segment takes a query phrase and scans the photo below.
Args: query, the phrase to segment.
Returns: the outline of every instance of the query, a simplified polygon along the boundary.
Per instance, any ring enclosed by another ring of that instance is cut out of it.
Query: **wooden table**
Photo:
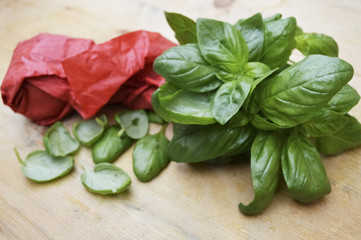
[[[0,156],[0,239],[206,239],[361,239],[361,148],[354,149],[340,155],[323,159],[332,187],[332,193],[318,201],[308,205],[298,204],[290,198],[284,183],[279,189],[270,206],[261,214],[251,217],[242,215],[237,208],[239,202],[250,202],[253,197],[253,192],[249,164],[246,159],[238,163],[219,167],[212,167],[201,164],[194,165],[171,163],[161,175],[149,183],[140,183],[132,172],[131,149],[114,163],[128,172],[133,182],[129,191],[115,196],[105,197],[92,194],[84,190],[80,180],[81,168],[77,160],[74,172],[69,175],[52,183],[36,184],[24,178],[12,149],[16,146],[23,156],[36,149],[43,149],[42,137],[47,128],[35,125],[3,104],[0,107]],[[340,57],[353,64],[356,72],[351,84],[361,93],[361,16],[361,2],[357,0],[301,0],[197,0],[110,0],[106,1],[96,0],[1,0],[0,5],[0,80],[4,77],[16,44],[41,32],[47,32],[94,39],[98,44],[126,32],[141,29],[160,32],[171,40],[175,40],[163,16],[163,10],[179,12],[192,18],[207,17],[232,22],[260,11],[266,16],[280,12],[285,16],[295,16],[305,32],[320,32],[333,36],[340,46]],[[83,149],[75,157],[92,165],[89,150]],[[361,121],[361,104],[352,109],[352,114]],[[66,126],[70,128],[73,122],[81,119],[76,115],[65,121]],[[153,124],[152,132],[158,128]]]

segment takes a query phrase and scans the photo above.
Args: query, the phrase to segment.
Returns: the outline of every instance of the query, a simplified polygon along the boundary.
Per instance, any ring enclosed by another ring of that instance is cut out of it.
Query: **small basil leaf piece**
[[[278,14],[273,15],[269,17],[263,18],[263,22],[266,23],[274,21],[279,20],[282,18],[282,14],[278,13]]]
[[[80,143],[81,144],[87,147],[93,145],[96,141],[100,139],[103,133],[105,128],[107,127],[108,123],[107,116],[103,115],[99,117],[99,118],[87,120],[75,123],[73,126],[72,130],[75,137]]]
[[[270,75],[273,71],[266,65],[262,63],[258,62],[249,62],[246,64],[245,71],[245,75],[252,78],[260,78],[265,76],[266,75]]]
[[[245,40],[246,43],[249,50],[249,57],[248,61],[258,61],[262,53],[262,48],[264,40],[264,24],[262,18],[262,14],[258,13],[244,20],[239,20],[235,25],[236,29],[240,31]]]
[[[212,113],[217,122],[223,125],[228,122],[231,117],[238,112],[242,105],[244,101],[247,97],[250,90],[253,79],[249,77],[244,76],[237,80],[227,82],[221,85],[219,89],[216,92],[212,99],[211,104]]]
[[[63,124],[64,123],[58,122],[57,122],[51,126],[46,132],[43,139],[44,145],[47,152],[51,155],[56,157],[61,156],[61,157],[74,153],[78,150],[80,146],[79,142],[74,139],[70,136],[70,134]]]
[[[165,123],[165,120],[159,116],[159,115],[154,112],[149,110],[150,111],[146,111],[148,118],[148,119],[150,123],[163,124]]]
[[[174,124],[174,136],[170,142],[168,150],[168,154],[170,159],[176,162],[199,162],[209,160],[223,156],[231,156],[240,154],[249,150],[256,134],[255,130],[252,126],[248,125],[238,128],[230,128],[217,124],[203,126],[195,125],[186,125]]]
[[[337,57],[338,55],[338,46],[335,40],[331,37],[324,34],[314,33],[302,33],[304,34],[299,34],[295,36],[296,43],[295,47],[304,55],[307,56],[313,54],[320,54],[329,56],[333,57]]]
[[[317,113],[316,114],[311,120],[301,125],[308,135],[312,137],[321,137],[331,135],[337,132],[347,124],[349,118],[343,114],[329,110],[325,109],[323,109]]]
[[[280,68],[284,66],[287,62],[291,54],[295,44],[294,38],[297,25],[296,23],[296,19],[290,16],[289,18],[268,22],[265,25],[265,38],[261,57],[259,61],[268,65],[271,69],[279,67]]]
[[[316,148],[309,139],[299,134],[295,130],[290,133],[283,148],[282,155],[282,169],[285,181],[292,197],[296,200],[303,203],[311,202],[331,192],[331,187],[324,167],[319,154]]]
[[[204,125],[211,124],[216,122],[211,112],[210,103],[210,97],[208,93],[194,93],[177,87],[173,85],[168,82],[165,83],[153,93],[152,98],[152,105],[155,112],[165,120],[169,122],[173,122],[185,124],[197,124]]]
[[[38,182],[47,182],[61,177],[69,173],[73,169],[74,163],[72,156],[56,157],[50,155],[45,151],[35,151],[31,153],[26,157],[25,161],[22,160],[17,150],[14,147],[14,151],[18,159],[22,166],[21,168],[24,175],[33,181]]]
[[[227,126],[229,128],[233,128],[242,127],[244,126],[250,121],[249,116],[244,110],[240,109],[236,114],[232,116],[232,118],[228,121]]]
[[[126,190],[130,186],[131,182],[130,178],[126,172],[120,168],[112,164],[108,163],[100,163],[94,166],[93,171],[86,169],[81,175],[81,179],[82,183],[86,189],[90,192],[99,194],[103,195],[114,194],[122,192]]]
[[[118,134],[121,128],[117,126],[109,126],[105,131],[101,138],[93,145],[92,150],[92,157],[93,161],[97,164],[102,162],[106,162],[110,163],[113,162],[120,156],[128,149],[130,148],[134,141],[134,140],[129,137],[125,132],[119,137]]]
[[[193,20],[181,14],[170,12],[165,12],[165,16],[167,21],[169,25],[175,33],[175,36],[179,43],[182,44],[193,43],[197,43],[197,39],[196,24]]]
[[[345,114],[349,112],[353,107],[357,105],[360,99],[360,96],[356,90],[348,84],[347,84],[330,100],[326,106],[326,108],[327,108],[333,111]]]
[[[281,139],[276,132],[260,132],[254,140],[251,150],[251,170],[253,186],[254,186],[255,196],[252,202],[246,206],[241,203],[239,204],[239,208],[242,213],[249,215],[257,214],[266,208],[270,203],[277,189],[280,178],[281,168],[280,170],[282,146]]]
[[[133,163],[133,170],[136,176],[140,181],[145,182],[149,181],[156,177],[169,163],[168,154],[167,155],[168,149],[169,141],[164,135],[165,126],[163,130],[156,134],[152,135],[148,135],[139,140],[136,144],[132,155]]]
[[[329,102],[334,95],[353,77],[353,67],[348,63],[338,58],[331,57],[320,55],[312,55],[284,70],[280,73],[266,81],[263,81],[256,90],[256,99],[259,109],[263,112],[266,117],[275,123],[282,126],[291,127],[308,121]]]
[[[248,47],[240,32],[234,27],[231,24],[211,19],[199,18],[196,23],[197,25],[197,35],[199,47],[203,56],[209,64],[213,67],[218,78],[223,81],[229,81],[234,80],[235,76],[242,74],[244,66],[248,61]]]
[[[208,92],[218,87],[222,82],[218,80],[211,66],[205,60],[202,56],[197,44],[188,44],[184,45],[171,48],[166,51],[155,60],[153,65],[155,72],[161,75],[174,85],[193,92]]]
[[[131,111],[119,112],[115,115],[115,120],[121,127],[130,138],[135,139],[139,139],[143,137],[147,134],[149,126],[148,116],[144,110],[129,110]]]
[[[322,137],[316,138],[316,145],[320,153],[330,155],[335,155],[358,146],[361,144],[361,125],[356,118],[349,115],[345,115],[349,118],[348,119],[347,123],[337,132],[331,135]]]

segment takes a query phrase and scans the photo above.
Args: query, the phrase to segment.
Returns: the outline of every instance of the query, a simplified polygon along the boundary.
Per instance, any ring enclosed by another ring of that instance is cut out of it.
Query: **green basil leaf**
[[[242,105],[244,101],[247,97],[250,90],[253,79],[249,77],[244,76],[237,80],[227,82],[220,86],[220,87],[215,94],[212,99],[211,103],[211,107],[212,113],[215,119],[222,125],[228,122],[231,117],[238,112]]]
[[[348,117],[341,113],[340,113],[325,109],[323,109],[317,113],[316,114],[311,120],[303,124],[302,123],[302,127],[310,137],[321,137],[331,135],[337,132],[346,125],[348,121]]]
[[[148,118],[149,122],[152,123],[160,124],[164,124],[166,121],[157,114],[155,112],[148,110],[150,111],[146,111]]]
[[[99,194],[103,195],[114,194],[122,192],[126,190],[131,184],[131,180],[127,173],[123,170],[110,163],[100,163],[95,166],[93,171],[86,169],[81,175],[81,179],[82,183],[86,189],[90,192]]]
[[[270,74],[273,72],[268,66],[262,63],[258,62],[249,62],[246,64],[245,71],[245,75],[252,78],[260,78]]]
[[[252,202],[246,206],[241,203],[239,204],[239,208],[242,213],[249,215],[257,214],[266,208],[270,203],[277,189],[280,178],[281,153],[282,151],[281,144],[281,139],[276,132],[260,132],[254,140],[251,150],[251,166],[252,180],[255,193],[255,196]]]
[[[97,164],[102,162],[106,162],[110,163],[115,161],[119,157],[128,149],[130,148],[134,141],[133,139],[128,136],[125,132],[120,136],[118,136],[119,131],[120,133],[121,128],[117,126],[109,126],[105,131],[101,138],[93,145],[92,150],[92,157],[93,161]]]
[[[232,156],[221,156],[214,159],[204,161],[204,163],[210,166],[220,166],[228,164],[233,162],[245,158],[240,155],[234,155]]]
[[[304,55],[307,56],[313,54],[320,54],[329,56],[333,57],[337,57],[338,55],[338,46],[335,40],[331,37],[324,34],[314,33],[302,33],[304,34],[299,34],[295,36],[296,43],[295,47]]]
[[[263,22],[266,23],[268,23],[274,21],[280,20],[282,18],[282,14],[278,13],[278,14],[273,15],[269,17],[263,18]]]
[[[204,125],[211,124],[216,122],[211,112],[210,103],[210,97],[208,93],[195,93],[184,90],[177,87],[173,85],[167,82],[152,94],[152,105],[155,112],[165,120],[169,122],[173,122],[185,124],[197,124]]]
[[[132,111],[118,112],[115,116],[115,120],[121,127],[130,138],[135,139],[139,139],[143,137],[148,133],[149,125],[148,117],[145,111],[143,110],[130,110]]]
[[[264,75],[256,79],[252,82],[251,88],[249,92],[248,96],[245,101],[243,105],[246,111],[252,114],[256,114],[258,112],[258,108],[255,102],[255,98],[256,96],[254,93],[255,88],[264,80],[266,79],[278,70],[278,68],[277,68],[264,73]]]
[[[45,148],[47,152],[51,155],[56,157],[61,156],[61,157],[74,153],[78,150],[80,146],[79,142],[74,139],[70,136],[70,134],[63,124],[64,123],[58,122],[57,122],[51,126],[46,132],[43,139]]]
[[[331,135],[318,138],[316,138],[316,145],[320,153],[330,155],[334,155],[356,147],[361,144],[361,126],[357,119],[349,115],[345,115],[349,118],[348,119],[347,123],[337,132]]]
[[[14,147],[14,151],[18,159],[22,166],[21,168],[24,175],[33,181],[38,182],[47,182],[61,177],[71,172],[71,171],[73,169],[74,163],[72,156],[56,157],[50,155],[45,151],[34,151],[27,155],[25,161],[22,160],[17,150]]]
[[[256,115],[252,115],[251,120],[252,125],[258,129],[264,131],[271,131],[278,130],[286,128],[286,127],[281,126],[269,121],[270,120],[266,119],[258,114],[254,114]]]
[[[229,128],[236,128],[245,126],[250,121],[248,113],[247,114],[244,110],[240,109],[236,114],[232,116],[232,118],[228,121],[227,126]]]
[[[214,159],[223,156],[229,156],[236,155],[248,151],[250,148],[256,133],[252,127],[253,126],[248,125],[238,128],[230,128],[217,124],[203,126],[195,125],[184,125],[174,124],[174,136],[169,145],[168,152],[170,159],[176,162],[199,162]]]
[[[197,38],[196,23],[191,19],[181,14],[170,12],[165,12],[165,16],[167,21],[169,25],[175,33],[175,36],[179,43],[182,44],[193,43],[197,43]]]
[[[360,96],[357,91],[348,84],[347,84],[330,100],[326,106],[326,108],[327,108],[333,111],[345,114],[349,112],[353,107],[357,105],[360,99]]]
[[[156,177],[169,163],[168,154],[168,147],[169,143],[168,139],[164,136],[164,132],[162,131],[156,134],[145,136],[136,143],[132,156],[133,160],[133,170],[136,176],[140,181],[145,182],[149,181]]]
[[[329,102],[334,95],[353,77],[353,69],[350,64],[338,58],[331,57],[320,55],[312,55],[307,57],[303,60],[287,68],[277,75],[267,80],[262,82],[256,90],[256,99],[259,109],[263,112],[265,116],[278,125],[291,127],[308,121]]]
[[[247,45],[240,32],[234,27],[231,24],[211,19],[199,18],[196,23],[197,25],[197,35],[199,47],[202,54],[208,63],[213,67],[218,78],[223,81],[233,81],[237,75],[242,74],[244,66],[248,61],[248,50]]]
[[[187,44],[180,46],[174,47],[167,50],[154,61],[154,70],[165,78],[170,82],[184,89],[194,92],[207,92],[217,88],[222,83],[216,76],[212,67],[205,60],[202,56],[197,44]]]
[[[100,118],[87,120],[75,123],[73,126],[72,130],[75,137],[81,144],[88,147],[92,145],[98,140],[100,139],[104,131],[108,124],[108,121],[105,115],[103,115],[99,117]]]
[[[285,181],[292,197],[297,201],[305,203],[313,201],[331,192],[331,187],[324,167],[319,154],[316,148],[309,139],[297,133],[297,131],[293,131],[288,137],[283,148],[282,157],[282,169]]]
[[[246,43],[249,50],[249,57],[248,61],[258,61],[262,53],[262,49],[264,40],[264,24],[262,18],[262,14],[258,13],[244,20],[239,20],[235,25],[236,29],[240,31],[245,40]]]
[[[261,57],[259,61],[268,65],[271,69],[279,67],[280,68],[284,66],[287,62],[291,54],[295,44],[294,38],[297,25],[296,23],[296,19],[292,17],[273,21],[265,23],[265,36],[263,48]]]

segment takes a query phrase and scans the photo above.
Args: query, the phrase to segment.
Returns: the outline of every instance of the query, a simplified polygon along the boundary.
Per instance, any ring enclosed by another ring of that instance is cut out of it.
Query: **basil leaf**
[[[148,117],[145,111],[143,110],[131,110],[133,111],[118,112],[115,116],[115,120],[121,127],[130,138],[135,139],[139,139],[143,137],[147,134],[149,128],[149,124]]]
[[[326,136],[318,138],[316,138],[316,145],[320,153],[331,155],[339,154],[340,153],[358,146],[361,144],[361,126],[357,119],[349,115],[346,115],[348,119],[347,123],[337,132],[331,135]]]
[[[156,177],[169,163],[168,154],[168,147],[169,143],[168,139],[164,136],[164,132],[162,131],[156,134],[145,136],[136,143],[132,156],[133,160],[133,170],[136,176],[140,181],[145,182],[149,181]]]
[[[218,78],[223,81],[232,81],[235,77],[243,72],[243,69],[248,60],[248,48],[240,32],[234,27],[231,24],[211,19],[199,18],[196,23],[197,25],[197,35],[199,47],[203,56],[209,64],[213,67]]]
[[[77,141],[71,137],[69,132],[61,122],[56,122],[47,130],[44,136],[43,140],[46,151],[51,155],[56,157],[60,156],[62,157],[71,154],[75,152],[79,149],[80,145],[78,141]]]
[[[81,144],[88,147],[92,145],[98,140],[100,139],[104,131],[108,124],[108,121],[105,115],[103,115],[99,117],[100,118],[87,120],[75,123],[73,126],[72,130],[75,137]]]
[[[110,163],[115,161],[119,157],[128,149],[130,148],[134,141],[134,140],[129,137],[125,132],[119,137],[118,134],[121,128],[117,126],[109,126],[105,131],[101,138],[93,145],[92,150],[92,157],[93,161],[97,164],[103,162],[108,162]]]
[[[208,93],[193,93],[177,87],[167,82],[152,94],[152,105],[155,112],[165,120],[169,122],[173,122],[185,124],[198,124],[202,125],[211,124],[216,122],[211,112],[210,103],[210,97]]]
[[[27,155],[25,161],[22,160],[17,150],[14,147],[14,151],[18,159],[22,166],[21,169],[24,175],[33,181],[38,182],[47,182],[61,177],[69,173],[73,169],[74,163],[72,156],[56,157],[50,155],[45,151],[34,151]]]
[[[240,109],[237,113],[232,116],[232,118],[228,121],[227,126],[229,128],[233,128],[242,127],[244,126],[250,121],[249,116],[244,110]]]
[[[320,54],[329,56],[333,57],[337,57],[338,55],[338,46],[335,40],[329,36],[328,36],[324,34],[312,33],[302,33],[304,34],[299,34],[295,37],[296,43],[295,47],[304,55],[307,56],[313,54]]]
[[[256,90],[256,99],[259,109],[263,112],[265,116],[278,125],[291,127],[308,121],[329,102],[334,95],[353,77],[353,69],[350,64],[340,59],[321,55],[312,55],[307,57],[303,60],[289,67],[274,77],[262,82]]]
[[[211,103],[211,107],[212,113],[215,119],[223,126],[232,116],[238,112],[242,105],[244,101],[247,97],[250,90],[253,79],[249,77],[244,76],[237,80],[227,82],[220,86],[220,87],[215,94],[212,99]]]
[[[266,119],[258,114],[254,114],[256,115],[252,115],[251,122],[253,126],[260,130],[265,131],[271,131],[278,130],[286,128],[286,127],[281,126],[269,121],[270,120]]]
[[[159,115],[152,111],[147,111],[146,114],[147,112],[148,119],[150,123],[163,124],[165,123],[165,120],[159,116]]]
[[[194,21],[187,17],[183,15],[176,13],[169,12],[165,12],[165,16],[167,21],[169,25],[175,33],[175,36],[179,43],[182,44],[193,43],[197,43],[197,39],[196,24]]]
[[[262,53],[262,48],[264,40],[264,24],[262,18],[262,14],[258,13],[248,18],[244,20],[240,20],[235,24],[235,28],[239,31],[240,31],[245,40],[246,43],[249,50],[249,57],[248,61],[258,61]]]
[[[302,123],[302,127],[310,137],[319,137],[331,135],[337,132],[346,125],[348,121],[348,117],[341,113],[339,113],[325,109],[323,109],[317,113],[316,114],[311,120],[303,124]]]
[[[205,60],[202,56],[197,44],[188,44],[184,45],[171,48],[155,59],[153,67],[155,71],[162,76],[175,85],[184,89],[194,92],[207,92],[217,88],[222,82],[218,80],[212,68]]]
[[[271,201],[277,189],[280,178],[281,168],[280,170],[281,160],[281,142],[280,138],[276,132],[260,132],[254,140],[251,150],[251,166],[252,180],[255,193],[255,196],[252,202],[246,206],[241,203],[239,204],[239,208],[242,213],[249,215],[257,214],[267,207]]]
[[[249,62],[246,64],[245,71],[245,75],[252,78],[260,78],[270,74],[272,72],[270,68],[266,65],[262,63],[258,62]]]
[[[326,108],[327,108],[333,111],[345,114],[349,112],[353,107],[357,105],[360,99],[360,96],[357,91],[348,84],[347,84],[330,100],[326,106]]]
[[[86,189],[90,192],[99,194],[103,195],[114,194],[122,192],[126,190],[131,184],[131,180],[127,173],[123,170],[110,163],[100,163],[95,166],[93,171],[86,169],[81,175],[81,179],[82,183]]]
[[[285,181],[292,197],[297,201],[305,203],[313,201],[331,192],[331,187],[326,174],[326,171],[323,165],[318,151],[308,138],[298,134],[297,131],[293,131],[288,137],[283,148],[282,157],[282,169]]]
[[[288,17],[290,18],[282,19],[265,23],[265,36],[263,48],[261,57],[259,61],[268,65],[271,69],[279,67],[280,68],[284,66],[287,62],[291,54],[295,44],[294,38],[297,25],[296,23],[296,19],[292,17]]]
[[[170,159],[176,162],[199,162],[208,160],[223,156],[230,156],[239,154],[249,150],[256,133],[252,127],[248,125],[238,128],[230,128],[217,124],[201,126],[197,125],[184,125],[174,124],[174,136],[169,145],[168,154]]]
[[[278,13],[278,14],[273,15],[269,17],[263,18],[263,22],[266,23],[274,21],[279,20],[282,18],[282,14]]]

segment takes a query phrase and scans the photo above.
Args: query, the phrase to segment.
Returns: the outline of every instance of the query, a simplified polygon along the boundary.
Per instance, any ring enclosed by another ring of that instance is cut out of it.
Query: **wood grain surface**
[[[311,204],[300,204],[291,199],[283,182],[270,205],[262,214],[251,217],[242,215],[238,210],[238,203],[252,201],[253,192],[248,159],[242,159],[237,163],[219,167],[212,167],[202,164],[179,164],[172,162],[159,177],[148,183],[139,183],[132,170],[131,149],[114,163],[127,171],[132,179],[132,185],[129,190],[119,195],[107,197],[91,194],[84,189],[80,180],[82,169],[77,161],[73,172],[64,178],[46,184],[36,184],[23,177],[12,148],[16,146],[23,157],[35,149],[43,149],[42,137],[47,128],[35,125],[22,116],[13,112],[10,108],[0,104],[0,239],[195,239],[339,239],[361,239],[361,148],[354,149],[340,155],[323,159],[332,187],[331,194]],[[205,17],[232,22],[259,12],[268,15],[281,13],[285,16],[295,16],[304,32],[319,32],[333,36],[340,48],[340,57],[351,63],[355,69],[355,75],[350,84],[361,93],[361,2],[357,0],[222,0],[74,0],[0,0],[0,80],[4,77],[10,62],[13,50],[19,41],[30,38],[42,32],[47,32],[94,39],[98,44],[126,32],[142,29],[159,32],[171,40],[176,40],[163,15],[163,10],[179,12],[192,18]],[[92,164],[89,149],[82,148],[75,156],[75,160],[81,159],[88,164]],[[64,121],[69,130],[74,122],[80,120],[80,116],[74,115]],[[361,104],[352,109],[352,114],[361,121]],[[108,108],[103,110],[111,115],[118,109]],[[152,124],[151,132],[156,132],[159,127]],[[168,137],[172,136],[170,127],[167,132]]]

